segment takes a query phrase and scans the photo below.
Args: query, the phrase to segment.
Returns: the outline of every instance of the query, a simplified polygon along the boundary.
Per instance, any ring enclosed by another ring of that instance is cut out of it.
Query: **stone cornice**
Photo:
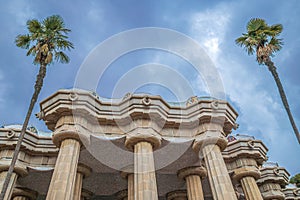
[[[224,129],[225,132],[229,133],[234,126],[235,128],[235,120],[237,116],[237,112],[226,101],[209,99],[200,100],[194,104],[186,106],[179,106],[168,103],[159,96],[153,96],[134,94],[124,100],[100,100],[90,92],[82,90],[60,90],[40,103],[41,112],[40,114],[41,118],[45,120],[46,124],[50,130],[54,130],[56,124],[61,116],[70,115],[82,115],[92,123],[95,122],[100,124],[125,125],[129,124],[132,120],[139,119],[149,119],[161,126],[166,127],[174,127],[185,126],[190,127],[197,126],[202,121],[210,121],[211,117],[225,122]]]
[[[268,150],[266,146],[264,145],[262,141],[258,140],[239,139],[228,143],[227,147],[225,149],[222,153],[224,159],[226,163],[231,162],[237,159],[242,158],[251,158],[255,159],[259,166],[260,165],[265,161],[268,159],[266,155]]]
[[[52,137],[50,137],[40,136],[34,133],[29,132],[31,131],[26,131],[26,133],[23,140],[21,150],[22,148],[22,151],[27,153],[31,155],[51,155],[55,156],[58,152],[58,148],[54,145],[52,141]],[[18,129],[14,129],[0,128],[0,150],[3,149],[14,149],[16,144],[17,144],[18,137],[20,134],[20,130]],[[8,138],[8,136],[12,130],[14,132],[14,136],[13,137],[9,136]]]
[[[297,187],[293,188],[287,188],[283,189],[283,193],[285,194],[285,199],[287,200],[291,200],[298,199],[300,196],[300,188],[296,188]]]
[[[281,187],[285,187],[289,182],[289,177],[290,175],[285,168],[281,167],[269,166],[268,167],[264,167],[260,169],[261,174],[261,178],[257,180],[258,185],[269,183],[279,184]]]

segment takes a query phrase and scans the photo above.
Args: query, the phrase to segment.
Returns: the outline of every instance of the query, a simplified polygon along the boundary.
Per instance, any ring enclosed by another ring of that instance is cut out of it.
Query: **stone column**
[[[168,200],[187,200],[187,192],[184,190],[177,190],[167,193],[166,197],[167,199]]]
[[[256,180],[260,178],[260,172],[258,166],[262,164],[266,159],[267,148],[263,144],[260,140],[254,140],[254,138],[250,138],[244,137],[246,138],[239,138],[236,140],[229,142],[227,147],[223,152],[223,157],[227,165],[228,170],[232,173],[232,179],[240,183],[242,187],[246,200],[261,200],[263,199],[259,189],[257,185]]]
[[[265,164],[267,166],[264,166],[260,169],[261,173],[261,177],[257,181],[257,183],[261,192],[262,196],[264,200],[275,200],[273,199],[280,200],[284,200],[285,196],[282,190],[289,182],[289,174],[283,167],[273,166],[272,165],[268,166],[266,162]]]
[[[18,176],[17,173],[13,172],[9,183],[7,191],[4,197],[4,200],[10,200],[12,195],[12,192]],[[0,188],[2,192],[2,190],[5,179],[7,175],[7,171],[3,171],[1,172],[0,173]]]
[[[1,157],[0,166],[0,191],[2,191],[3,185],[7,175],[7,172],[9,168],[13,154],[14,150],[3,150],[1,151],[0,152],[0,159]],[[26,166],[22,165],[19,161],[17,161],[9,183],[8,188],[4,197],[4,200],[10,200],[12,195],[13,190],[15,186],[17,179],[20,176],[26,176],[28,173],[26,169]],[[20,157],[18,158],[26,156],[24,152],[20,152],[19,156]],[[11,159],[6,159],[9,158]]]
[[[204,128],[209,128],[196,137],[193,145],[193,149],[198,153],[201,158],[204,157],[205,162],[208,173],[208,175],[210,186],[213,196],[214,200],[237,200],[236,194],[233,187],[232,183],[227,170],[221,151],[223,151],[227,145],[227,141],[224,135],[222,127],[215,124],[207,124]]]
[[[128,134],[125,142],[125,146],[130,149],[134,151],[134,200],[158,200],[157,186],[156,182],[155,169],[154,163],[153,150],[159,147],[161,143],[161,139],[157,133],[153,129],[147,128],[143,128],[139,129],[135,129],[135,131]]]
[[[12,198],[10,199],[15,200],[35,200],[37,198],[38,194],[38,193],[34,191],[27,188],[24,188],[20,186],[16,186],[13,191]]]
[[[263,200],[262,196],[256,182],[256,178],[257,180],[260,176],[260,173],[257,168],[249,166],[250,167],[242,167],[234,170],[234,174],[232,178],[235,180],[240,182],[245,196],[246,200]],[[243,159],[239,159],[236,161],[242,163],[242,160],[245,160]]]
[[[80,200],[81,198],[82,186],[83,178],[84,178],[89,176],[91,172],[91,168],[83,164],[79,163],[77,167],[77,171],[75,183],[75,186],[73,199],[76,200]]]
[[[201,177],[205,177],[207,174],[206,169],[203,167],[198,166],[196,167],[189,167],[182,169],[178,171],[178,177],[182,179],[185,179],[187,186],[187,188],[188,200],[204,200],[203,190],[202,188]]]
[[[127,179],[127,189],[126,193],[127,191],[128,200],[134,200],[134,172],[133,174],[134,170],[134,166],[129,166],[123,169],[122,170],[121,174],[122,178]]]
[[[59,153],[57,158],[55,168],[51,180],[46,200],[55,200],[60,199],[69,200],[73,200],[74,191],[75,187],[75,182],[77,170],[77,167],[79,156],[81,144],[79,140],[79,136],[75,127],[72,131],[71,127],[68,127],[68,130],[58,130],[54,132],[53,139],[54,144],[60,147]]]
[[[241,179],[241,183],[245,196],[247,200],[262,200],[262,196],[261,195],[258,187],[254,178],[250,176],[249,176]]]

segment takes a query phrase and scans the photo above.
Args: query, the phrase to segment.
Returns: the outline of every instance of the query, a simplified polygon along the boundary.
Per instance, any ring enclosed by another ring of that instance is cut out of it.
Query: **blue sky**
[[[241,125],[234,133],[254,135],[257,139],[261,139],[269,148],[269,160],[277,162],[292,174],[300,173],[300,149],[293,132],[282,104],[274,81],[266,67],[257,65],[254,56],[249,56],[239,47],[235,45],[234,40],[244,32],[247,21],[254,17],[264,18],[270,24],[279,23],[283,24],[284,29],[281,36],[284,40],[284,47],[273,59],[277,67],[290,104],[296,122],[300,127],[300,81],[299,77],[300,71],[298,61],[300,54],[299,24],[300,1],[296,0],[284,1],[260,0],[220,1],[206,1],[202,0],[188,1],[181,0],[173,1],[163,0],[159,1],[149,0],[75,1],[71,0],[55,1],[12,0],[1,2],[0,11],[1,28],[0,37],[1,50],[0,59],[0,124],[19,124],[23,122],[32,92],[34,81],[39,67],[32,65],[32,58],[26,56],[26,52],[14,46],[14,40],[17,35],[26,33],[26,21],[33,18],[42,19],[53,14],[58,14],[62,16],[66,24],[72,31],[69,35],[75,46],[74,50],[68,53],[72,61],[68,64],[53,64],[48,67],[48,73],[38,101],[42,100],[61,88],[72,88],[76,80],[77,74],[83,61],[96,46],[113,35],[133,28],[154,27],[168,28],[182,33],[196,40],[211,58],[220,74],[227,100],[231,102],[240,115],[237,122]],[[200,96],[209,94],[202,77],[194,74],[189,63],[170,53],[157,50],[143,50],[128,53],[112,63],[96,87],[99,96],[110,97],[117,81],[127,72],[135,67],[148,63],[159,63],[175,69],[190,82],[194,90],[194,94]],[[148,92],[161,95],[169,100],[175,100],[171,90],[158,85],[149,84],[138,88],[138,92]],[[41,129],[47,130],[43,123],[32,117],[30,123]],[[158,74],[149,67],[146,74]],[[34,112],[39,112],[39,106],[36,105]],[[175,82],[172,77],[167,79]]]

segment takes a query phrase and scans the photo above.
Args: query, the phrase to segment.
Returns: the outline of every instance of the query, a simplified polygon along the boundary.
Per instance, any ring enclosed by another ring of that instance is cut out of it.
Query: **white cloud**
[[[209,56],[215,61],[219,54],[220,50],[220,46],[225,36],[226,29],[231,18],[230,13],[230,7],[226,4],[220,4],[212,9],[208,9],[202,12],[193,13],[188,20],[190,21],[190,32],[195,39],[199,41],[201,45],[203,45]]]
[[[239,123],[245,125],[234,132],[238,134],[241,130],[244,134],[254,135],[257,139],[261,139],[265,143],[269,149],[269,155],[273,161],[279,161],[282,166],[289,166],[299,165],[300,161],[292,161],[284,155],[291,153],[296,156],[299,152],[298,144],[290,126],[288,119],[279,97],[275,83],[267,69],[263,70],[258,70],[259,66],[255,63],[248,64],[242,59],[231,53],[234,44],[233,40],[227,48],[225,39],[229,37],[226,35],[229,31],[231,20],[234,16],[234,5],[218,4],[220,5],[202,12],[194,13],[191,18],[190,29],[191,36],[197,40],[203,47],[214,62],[221,75],[226,94],[239,108],[240,112]],[[283,56],[283,60],[290,56],[288,50]],[[201,82],[201,77],[199,76],[195,83]]]
[[[31,6],[28,2],[24,1],[12,0],[13,1],[9,1],[8,8],[8,12],[15,17],[15,22],[16,20],[17,24],[24,26],[26,24],[27,20],[32,19],[36,17],[36,13],[32,10]]]

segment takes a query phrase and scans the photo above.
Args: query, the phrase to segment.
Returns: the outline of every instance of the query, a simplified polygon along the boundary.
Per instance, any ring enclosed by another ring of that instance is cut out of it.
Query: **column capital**
[[[116,195],[117,199],[122,200],[126,199],[128,195],[128,191],[129,190],[126,189],[122,190],[116,193]]]
[[[187,198],[187,194],[186,190],[174,190],[176,191],[172,191],[168,193],[167,194],[166,196],[167,200],[186,200]]]
[[[78,129],[77,131],[75,127],[74,127],[67,130],[60,130],[58,129],[53,132],[52,139],[53,143],[59,148],[60,148],[61,144],[62,141],[66,139],[73,139],[79,141],[81,146],[82,144],[80,138],[80,134]]]
[[[127,179],[128,177],[128,175],[134,174],[134,166],[133,165],[129,165],[121,169],[121,176],[122,178]]]
[[[93,194],[92,192],[83,188],[82,187],[81,196],[82,196],[84,200],[87,199],[88,199],[92,198]]]
[[[208,145],[215,145],[219,146],[221,151],[223,151],[226,147],[228,143],[227,139],[226,138],[222,132],[217,130],[216,131],[212,130],[209,130],[195,137],[194,143],[193,143],[192,147],[195,152],[199,153],[200,149],[201,149]]]
[[[153,150],[158,149],[161,144],[161,140],[162,140],[161,136],[154,130],[151,128],[137,128],[127,133],[127,134],[125,142],[125,146],[130,150],[133,150],[134,145],[140,142],[147,142],[151,144],[153,148]]]
[[[27,188],[22,187],[17,185],[13,190],[12,197],[13,198],[19,196],[26,197],[31,200],[36,199],[38,195],[38,193],[37,192]]]
[[[28,175],[28,172],[26,166],[22,165],[19,165],[21,164],[17,162],[17,163],[14,168],[14,172],[20,176],[23,177]],[[1,160],[0,167],[0,172],[7,171],[8,171],[10,164],[11,160],[7,160],[10,162],[6,163],[7,162],[3,163]]]
[[[261,175],[260,171],[255,167],[253,166],[243,166],[245,167],[238,168],[234,170],[233,169],[233,173],[232,178],[237,181],[238,181],[245,177],[253,177],[255,179],[259,179]]]
[[[202,166],[190,166],[192,167],[187,167],[180,170],[179,170],[177,174],[180,179],[184,179],[188,176],[195,175],[197,175],[201,177],[206,177],[207,175],[207,170]]]
[[[85,177],[91,176],[90,175],[92,171],[92,169],[88,166],[81,163],[78,163],[77,170],[77,172],[83,174],[84,178]]]

